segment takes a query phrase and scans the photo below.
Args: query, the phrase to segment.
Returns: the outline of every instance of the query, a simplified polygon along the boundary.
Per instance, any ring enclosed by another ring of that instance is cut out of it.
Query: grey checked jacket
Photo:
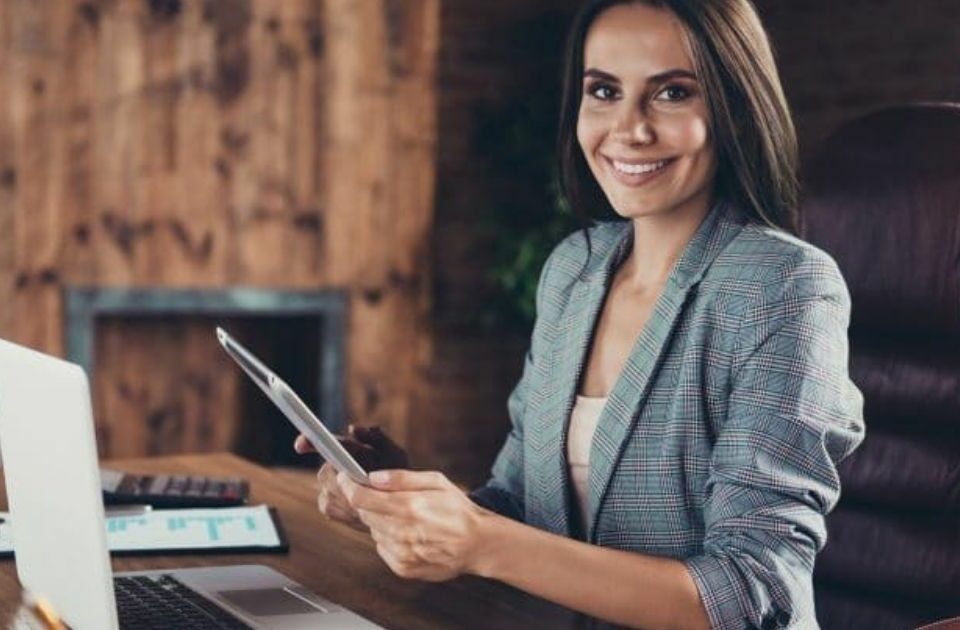
[[[649,320],[635,344],[601,414],[591,448],[588,499],[589,522],[580,525],[571,506],[565,444],[567,426],[592,333],[613,273],[633,246],[630,222],[601,224],[590,229],[592,255],[581,232],[571,235],[554,250],[544,267],[537,294],[538,315],[522,377],[507,403],[513,426],[495,462],[489,483],[471,494],[477,502],[543,530],[612,548],[679,559],[688,567],[714,628],[816,628],[812,581],[814,557],[826,542],[824,517],[838,501],[840,487],[835,466],[863,440],[862,397],[848,376],[849,294],[835,263],[825,252],[779,231],[751,223],[733,207],[719,203],[708,214],[675,266]]]

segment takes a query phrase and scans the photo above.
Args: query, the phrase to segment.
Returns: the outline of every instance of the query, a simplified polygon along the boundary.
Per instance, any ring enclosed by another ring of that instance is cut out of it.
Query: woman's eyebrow
[[[647,83],[660,83],[674,79],[683,78],[697,80],[696,74],[688,70],[679,68],[674,68],[648,77]],[[611,74],[595,68],[589,68],[584,71],[584,78],[595,78],[611,82],[615,82],[619,83],[620,79]]]
[[[647,81],[650,82],[660,83],[674,79],[683,78],[694,80],[697,80],[697,76],[695,73],[688,70],[676,68],[649,77]]]
[[[590,68],[584,71],[584,78],[595,78],[612,82],[619,82],[619,79],[615,76],[595,68]]]

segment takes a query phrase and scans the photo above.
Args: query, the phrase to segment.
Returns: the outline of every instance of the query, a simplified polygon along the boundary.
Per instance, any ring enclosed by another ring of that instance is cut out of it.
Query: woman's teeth
[[[628,164],[614,160],[611,161],[616,170],[622,173],[630,175],[635,175],[649,173],[656,171],[664,167],[668,162],[668,160],[662,160],[657,162],[644,164]]]

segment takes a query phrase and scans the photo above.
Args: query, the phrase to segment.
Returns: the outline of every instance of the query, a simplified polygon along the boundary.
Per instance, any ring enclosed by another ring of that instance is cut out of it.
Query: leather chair
[[[805,166],[805,198],[801,207],[804,238],[830,253],[839,264],[852,294],[851,375],[864,393],[867,437],[859,450],[841,465],[842,495],[838,508],[827,518],[828,542],[817,562],[815,574],[818,616],[824,630],[863,628],[873,630],[913,628],[935,620],[960,615],[960,105],[926,104],[885,109],[852,121],[835,132]]]

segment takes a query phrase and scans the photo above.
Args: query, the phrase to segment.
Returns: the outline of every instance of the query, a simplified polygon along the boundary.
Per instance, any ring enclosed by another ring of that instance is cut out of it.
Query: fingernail
[[[390,473],[387,471],[374,471],[369,474],[369,478],[372,483],[378,485],[385,485],[389,484],[390,478]]]

